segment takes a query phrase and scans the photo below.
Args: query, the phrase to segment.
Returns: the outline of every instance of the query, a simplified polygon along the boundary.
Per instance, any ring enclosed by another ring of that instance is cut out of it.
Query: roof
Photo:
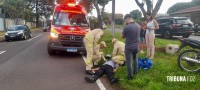
[[[123,18],[123,14],[117,13],[115,13],[115,18]],[[111,17],[112,17],[112,13],[107,14]]]
[[[185,8],[187,9],[180,10],[174,13],[170,13],[172,14],[176,14],[185,13],[191,12],[200,11],[200,6],[194,6],[196,7]]]
[[[186,17],[164,17],[160,18],[156,18],[159,19],[179,19],[188,18]]]

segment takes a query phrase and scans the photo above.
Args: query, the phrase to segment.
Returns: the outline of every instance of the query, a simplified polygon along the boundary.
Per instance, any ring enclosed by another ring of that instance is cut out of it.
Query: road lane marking
[[[26,41],[30,41],[42,35],[43,34],[40,34],[36,36]]]
[[[96,80],[97,85],[99,86],[100,90],[106,90],[106,89],[100,80],[99,78],[98,80]],[[86,62],[86,57],[82,55],[83,60]]]
[[[6,52],[7,51],[0,51],[0,55]]]

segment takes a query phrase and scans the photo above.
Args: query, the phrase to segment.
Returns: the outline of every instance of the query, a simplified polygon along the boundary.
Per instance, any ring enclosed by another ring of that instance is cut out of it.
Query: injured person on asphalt
[[[111,61],[111,56],[107,54],[107,55],[105,56],[106,60],[109,60],[105,62],[101,67],[94,69],[92,70],[95,72],[92,76],[88,77],[85,77],[85,81],[88,83],[94,83],[97,79],[101,77],[102,77],[105,73],[107,77],[110,83],[110,84],[114,84],[119,82],[119,78],[115,78],[114,75],[114,73],[119,66],[119,64],[117,63],[112,60]]]

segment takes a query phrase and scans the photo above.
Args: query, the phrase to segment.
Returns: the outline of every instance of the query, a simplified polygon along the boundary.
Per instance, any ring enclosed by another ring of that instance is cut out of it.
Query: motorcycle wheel
[[[194,33],[197,37],[198,36],[200,35],[200,31],[196,26],[194,29]]]
[[[200,36],[200,32],[196,31],[198,32],[195,32],[196,37],[197,36]]]
[[[180,54],[177,61],[178,61],[178,66],[183,70],[190,72],[199,72],[200,70],[200,63],[197,63],[193,62],[189,60],[184,59],[185,57],[188,58],[194,59],[198,61],[199,62],[200,62],[200,52],[195,50],[186,50],[181,53]]]

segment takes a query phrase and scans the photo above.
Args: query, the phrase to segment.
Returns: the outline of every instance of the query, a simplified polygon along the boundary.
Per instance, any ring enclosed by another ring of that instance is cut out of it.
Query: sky
[[[116,5],[115,8],[115,12],[118,13],[122,13],[124,15],[130,13],[130,11],[137,9],[140,10],[140,9],[135,2],[135,0],[115,0]],[[161,6],[159,11],[157,12],[160,14],[165,14],[167,12],[168,8],[169,8],[173,5],[179,2],[189,2],[193,0],[163,0],[163,2]],[[112,11],[112,2],[110,2],[106,5],[105,10],[105,11],[111,13]],[[96,11],[95,9],[91,12],[93,13],[92,15],[96,16]],[[154,0],[154,4],[152,5],[156,6],[155,5],[157,1],[158,0]]]

